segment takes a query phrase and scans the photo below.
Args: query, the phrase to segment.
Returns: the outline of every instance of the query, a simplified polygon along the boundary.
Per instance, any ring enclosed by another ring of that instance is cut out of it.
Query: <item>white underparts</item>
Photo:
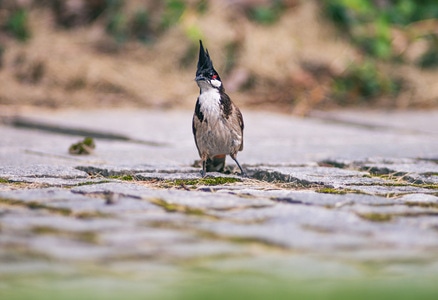
[[[201,93],[199,97],[199,109],[202,114],[203,118],[196,129],[196,136],[198,148],[201,157],[212,157],[216,155],[223,154],[227,155],[238,152],[241,144],[242,134],[241,130],[233,125],[234,123],[229,119],[224,118],[223,111],[222,113],[221,97],[218,89],[211,87],[211,85],[201,85]]]
[[[210,88],[205,90],[200,94],[199,98],[200,110],[204,115],[206,117],[210,119],[213,118],[217,118],[221,115],[220,106],[220,95],[218,90],[214,88]]]

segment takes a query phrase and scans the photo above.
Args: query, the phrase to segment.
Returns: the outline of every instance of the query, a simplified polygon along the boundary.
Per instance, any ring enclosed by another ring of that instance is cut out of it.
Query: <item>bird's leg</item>
[[[201,176],[204,177],[205,177],[207,172],[206,171],[206,167],[207,159],[203,159],[202,161],[202,165]]]
[[[239,168],[241,172],[241,176],[243,177],[247,177],[247,174],[243,169],[237,160],[236,156],[234,155],[230,155],[231,157],[235,162]]]

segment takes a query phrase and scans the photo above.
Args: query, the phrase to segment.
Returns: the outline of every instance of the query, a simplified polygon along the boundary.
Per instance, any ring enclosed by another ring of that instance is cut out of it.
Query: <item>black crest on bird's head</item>
[[[201,39],[200,42],[200,48],[196,74],[197,80],[201,76],[209,80],[213,79],[217,79],[220,80],[217,71],[214,69],[212,61],[211,61],[209,53],[207,49],[204,49]]]

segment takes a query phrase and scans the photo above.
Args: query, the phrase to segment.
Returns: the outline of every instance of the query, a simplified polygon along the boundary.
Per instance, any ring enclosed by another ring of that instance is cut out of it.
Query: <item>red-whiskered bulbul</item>
[[[207,49],[205,51],[201,40],[195,81],[200,89],[200,93],[197,99],[192,124],[192,128],[196,145],[202,162],[202,168],[201,175],[206,177],[206,173],[214,171],[223,172],[225,164],[226,155],[229,155],[235,161],[241,172],[241,175],[246,175],[236,158],[237,152],[243,150],[243,134],[244,124],[241,112],[226,93],[220,78],[217,72],[214,68]]]

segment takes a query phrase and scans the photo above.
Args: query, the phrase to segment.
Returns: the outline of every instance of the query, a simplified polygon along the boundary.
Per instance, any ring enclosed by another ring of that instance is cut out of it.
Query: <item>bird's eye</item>
[[[213,79],[217,79],[218,76],[215,74],[213,74],[211,78]]]

